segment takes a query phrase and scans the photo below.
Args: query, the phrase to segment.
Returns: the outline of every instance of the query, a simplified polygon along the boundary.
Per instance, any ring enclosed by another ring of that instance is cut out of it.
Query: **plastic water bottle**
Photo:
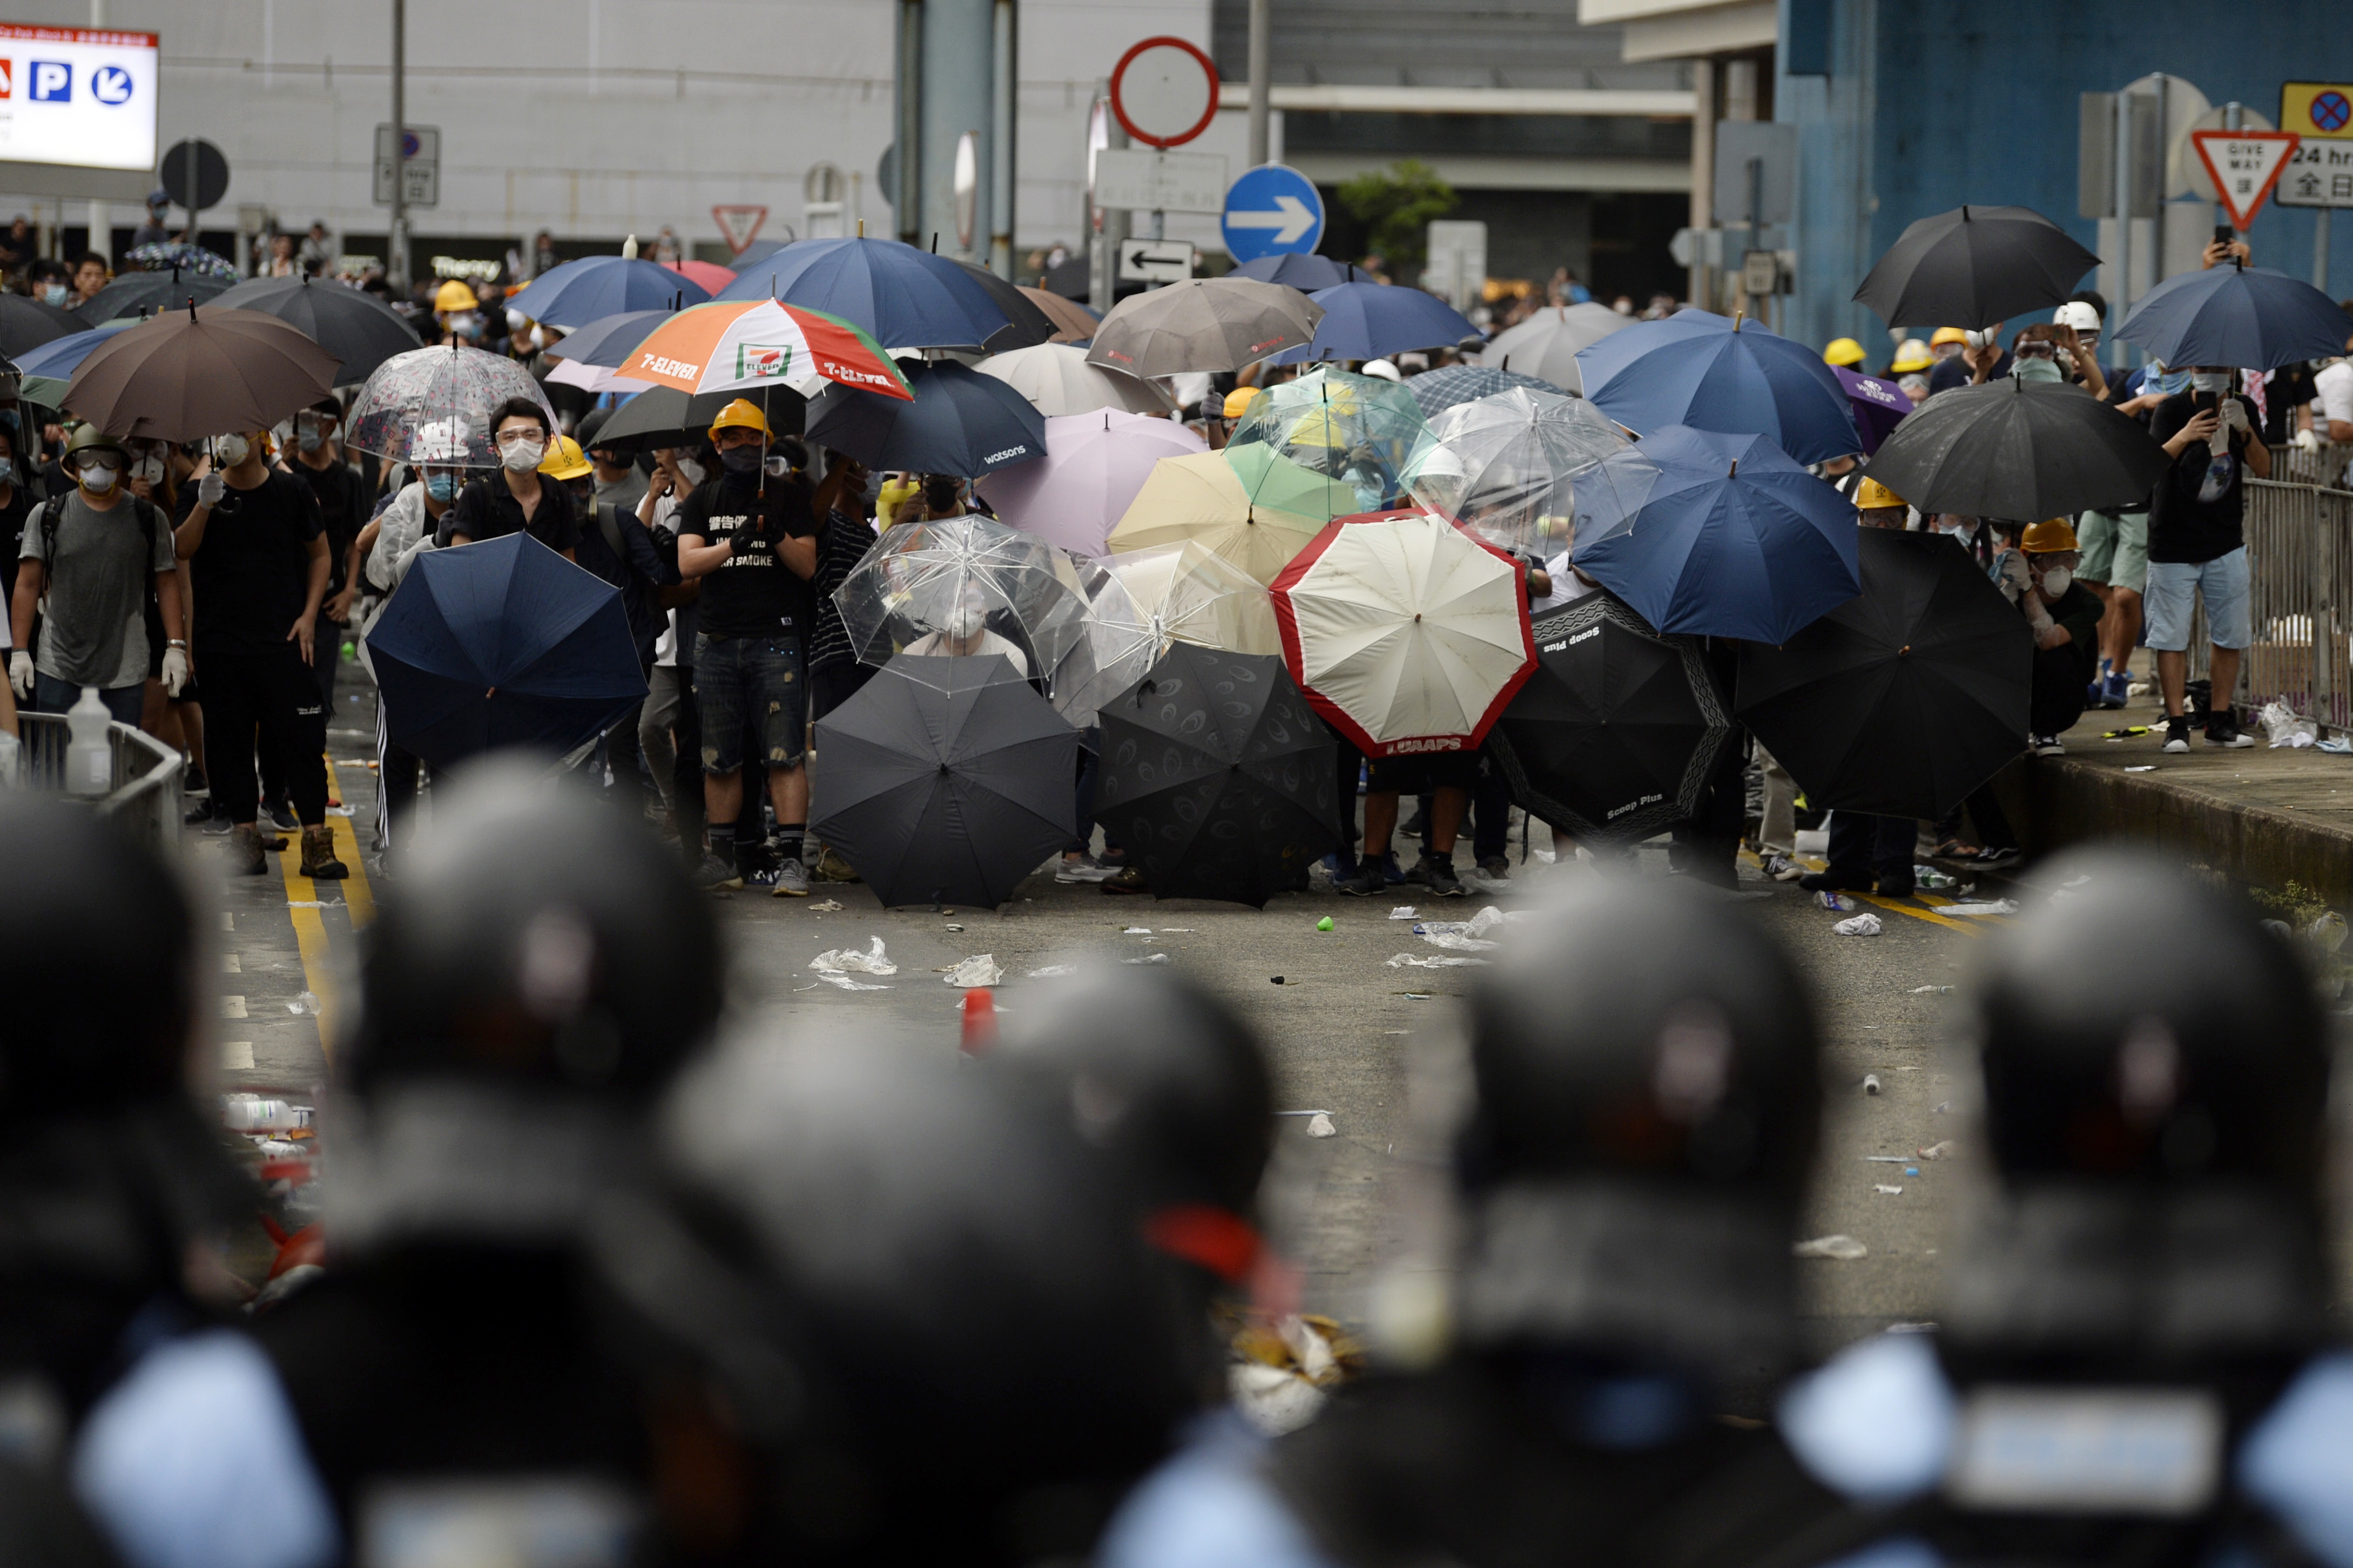
[[[67,786],[69,793],[79,795],[104,795],[111,791],[113,766],[109,731],[111,716],[94,687],[84,686],[79,700],[68,712],[69,741],[67,752]]]

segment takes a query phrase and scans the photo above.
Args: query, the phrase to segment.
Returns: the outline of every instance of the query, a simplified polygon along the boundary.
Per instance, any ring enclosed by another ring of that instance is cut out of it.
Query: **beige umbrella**
[[[1129,414],[1165,415],[1175,407],[1173,400],[1155,384],[1121,371],[1089,363],[1084,350],[1066,343],[1045,343],[993,355],[974,368],[1015,388],[1046,417],[1061,417],[1109,409]]]
[[[1355,489],[1277,456],[1262,443],[1159,461],[1108,537],[1107,547],[1115,552],[1186,542],[1196,544],[1266,586],[1332,518],[1358,510]]]
[[[1100,324],[1088,352],[1089,361],[1145,377],[1232,370],[1310,342],[1324,310],[1297,289],[1239,277],[1184,279],[1133,297],[1115,305]]]
[[[1099,318],[1083,305],[1041,288],[1021,286],[1018,291],[1038,307],[1055,326],[1056,333],[1049,342],[1056,343],[1084,343],[1093,336]]]

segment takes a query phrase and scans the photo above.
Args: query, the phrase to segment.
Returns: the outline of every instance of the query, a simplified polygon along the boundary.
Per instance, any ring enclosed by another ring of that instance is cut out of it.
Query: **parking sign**
[[[158,149],[154,126],[159,41],[153,33],[0,24],[0,184],[9,163],[138,173],[142,184],[153,179]]]

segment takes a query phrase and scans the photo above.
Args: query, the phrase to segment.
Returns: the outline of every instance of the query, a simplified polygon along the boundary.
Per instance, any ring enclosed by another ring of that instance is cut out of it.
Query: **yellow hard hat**
[[[1859,363],[1865,358],[1865,351],[1857,341],[1850,337],[1841,337],[1831,342],[1823,352],[1824,362],[1833,366],[1848,366]]]
[[[1907,339],[1900,345],[1889,368],[1892,374],[1902,375],[1932,368],[1935,362],[1929,345],[1919,339]]]
[[[724,406],[712,423],[710,429],[713,437],[722,429],[737,427],[754,429],[765,437],[771,434],[767,419],[757,405],[745,398],[736,398]]]
[[[1968,333],[1957,327],[1939,327],[1933,334],[1929,341],[1932,348],[1948,343],[1968,344]]]
[[[1238,419],[1245,413],[1250,403],[1258,394],[1258,388],[1238,387],[1226,395],[1222,409],[1223,417],[1229,420]]]
[[[1883,483],[1867,477],[1862,480],[1855,496],[1855,504],[1858,510],[1870,510],[1907,507],[1908,503]]]
[[[2028,553],[2071,552],[2079,549],[2077,538],[2070,523],[2064,518],[2053,518],[2031,524],[2022,533],[2021,548]]]
[[[578,442],[571,437],[559,434],[554,437],[537,471],[560,482],[565,482],[588,475],[594,470]]]
[[[480,309],[480,301],[471,289],[462,279],[451,279],[440,284],[434,296],[434,308],[437,312],[448,312],[473,310]]]

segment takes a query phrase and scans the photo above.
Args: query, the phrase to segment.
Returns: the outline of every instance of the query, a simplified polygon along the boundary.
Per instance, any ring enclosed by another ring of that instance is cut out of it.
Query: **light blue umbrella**
[[[26,377],[68,378],[94,350],[117,333],[142,323],[135,320],[121,320],[69,334],[37,347],[17,359],[17,368]]]
[[[1283,364],[1317,361],[1373,359],[1419,349],[1448,346],[1479,335],[1477,328],[1445,301],[1420,289],[1352,280],[1318,290],[1310,297],[1325,310],[1310,342],[1272,356],[1270,363]]]
[[[1688,309],[1664,320],[1639,322],[1583,349],[1576,355],[1585,395],[1606,414],[1641,436],[1674,425],[1727,434],[1765,436],[1799,464],[1819,462],[1864,450],[1843,387],[1814,350],[1755,324]]]

